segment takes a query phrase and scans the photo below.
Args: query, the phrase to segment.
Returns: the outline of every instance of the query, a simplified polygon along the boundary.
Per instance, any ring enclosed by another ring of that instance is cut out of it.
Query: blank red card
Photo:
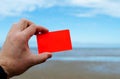
[[[68,30],[61,30],[59,31],[50,32],[43,34],[37,34],[37,38],[38,50],[39,53],[47,52],[51,52],[52,53],[61,51],[70,50],[72,49],[72,45],[70,35],[70,31]]]

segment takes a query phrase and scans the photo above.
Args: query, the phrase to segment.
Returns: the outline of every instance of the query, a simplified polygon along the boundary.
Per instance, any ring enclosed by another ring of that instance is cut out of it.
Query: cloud
[[[78,7],[88,8],[92,9],[87,11],[88,12],[80,12],[73,14],[79,17],[90,17],[103,14],[104,15],[106,15],[116,17],[120,17],[120,8],[119,10],[120,6],[120,1],[118,0],[74,0],[70,2],[70,4]]]
[[[25,12],[31,12],[38,9],[45,8],[47,8],[56,7],[54,6],[63,7],[61,8],[68,7],[70,8],[73,7],[78,9],[74,9],[72,12],[73,15],[79,17],[92,17],[98,15],[105,15],[109,16],[116,17],[120,18],[120,0],[4,0],[0,2],[0,16],[18,16]],[[91,10],[86,10],[84,13],[84,9],[81,10],[81,8],[88,8]],[[75,11],[78,10],[78,12]]]

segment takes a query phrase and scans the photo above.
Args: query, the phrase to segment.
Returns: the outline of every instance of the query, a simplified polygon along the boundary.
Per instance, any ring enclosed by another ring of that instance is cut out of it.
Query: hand
[[[46,60],[52,56],[49,52],[48,54],[47,52],[42,54],[36,55],[31,52],[28,44],[29,39],[35,34],[40,33],[38,32],[45,33],[49,31],[45,28],[41,26],[38,26],[31,22],[27,20],[23,19],[21,21],[15,24],[14,23],[10,31],[9,32],[5,42],[1,50],[0,57],[0,66],[2,66],[8,75],[9,78],[13,76],[21,74],[26,71],[26,70],[32,66],[45,62]]]

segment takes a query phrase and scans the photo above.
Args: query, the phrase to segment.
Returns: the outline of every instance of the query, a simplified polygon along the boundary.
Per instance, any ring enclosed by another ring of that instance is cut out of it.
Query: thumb
[[[33,65],[39,64],[44,62],[48,59],[52,57],[52,54],[50,53],[46,53],[48,52],[37,55],[33,54],[31,58],[32,58],[33,61]]]

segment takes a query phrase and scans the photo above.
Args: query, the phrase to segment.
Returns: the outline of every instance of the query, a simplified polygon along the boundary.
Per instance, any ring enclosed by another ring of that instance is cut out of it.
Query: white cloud
[[[71,5],[75,5],[74,6],[76,5],[78,7],[88,8],[92,9],[86,12],[84,12],[82,13],[80,12],[73,14],[79,17],[90,17],[101,14],[107,15],[115,17],[120,17],[120,0],[73,0],[72,2],[71,0]]]
[[[48,8],[56,6],[63,7],[63,8],[67,6],[67,7],[71,8],[69,7],[76,7],[78,11],[78,7],[80,11],[81,8],[88,8],[92,9],[84,12],[75,12],[74,13],[75,9],[71,12],[76,16],[81,17],[90,17],[101,14],[106,15],[112,16],[115,17],[120,17],[120,0],[4,0],[0,2],[0,16],[16,16],[20,15],[24,12],[30,12],[40,8]]]

